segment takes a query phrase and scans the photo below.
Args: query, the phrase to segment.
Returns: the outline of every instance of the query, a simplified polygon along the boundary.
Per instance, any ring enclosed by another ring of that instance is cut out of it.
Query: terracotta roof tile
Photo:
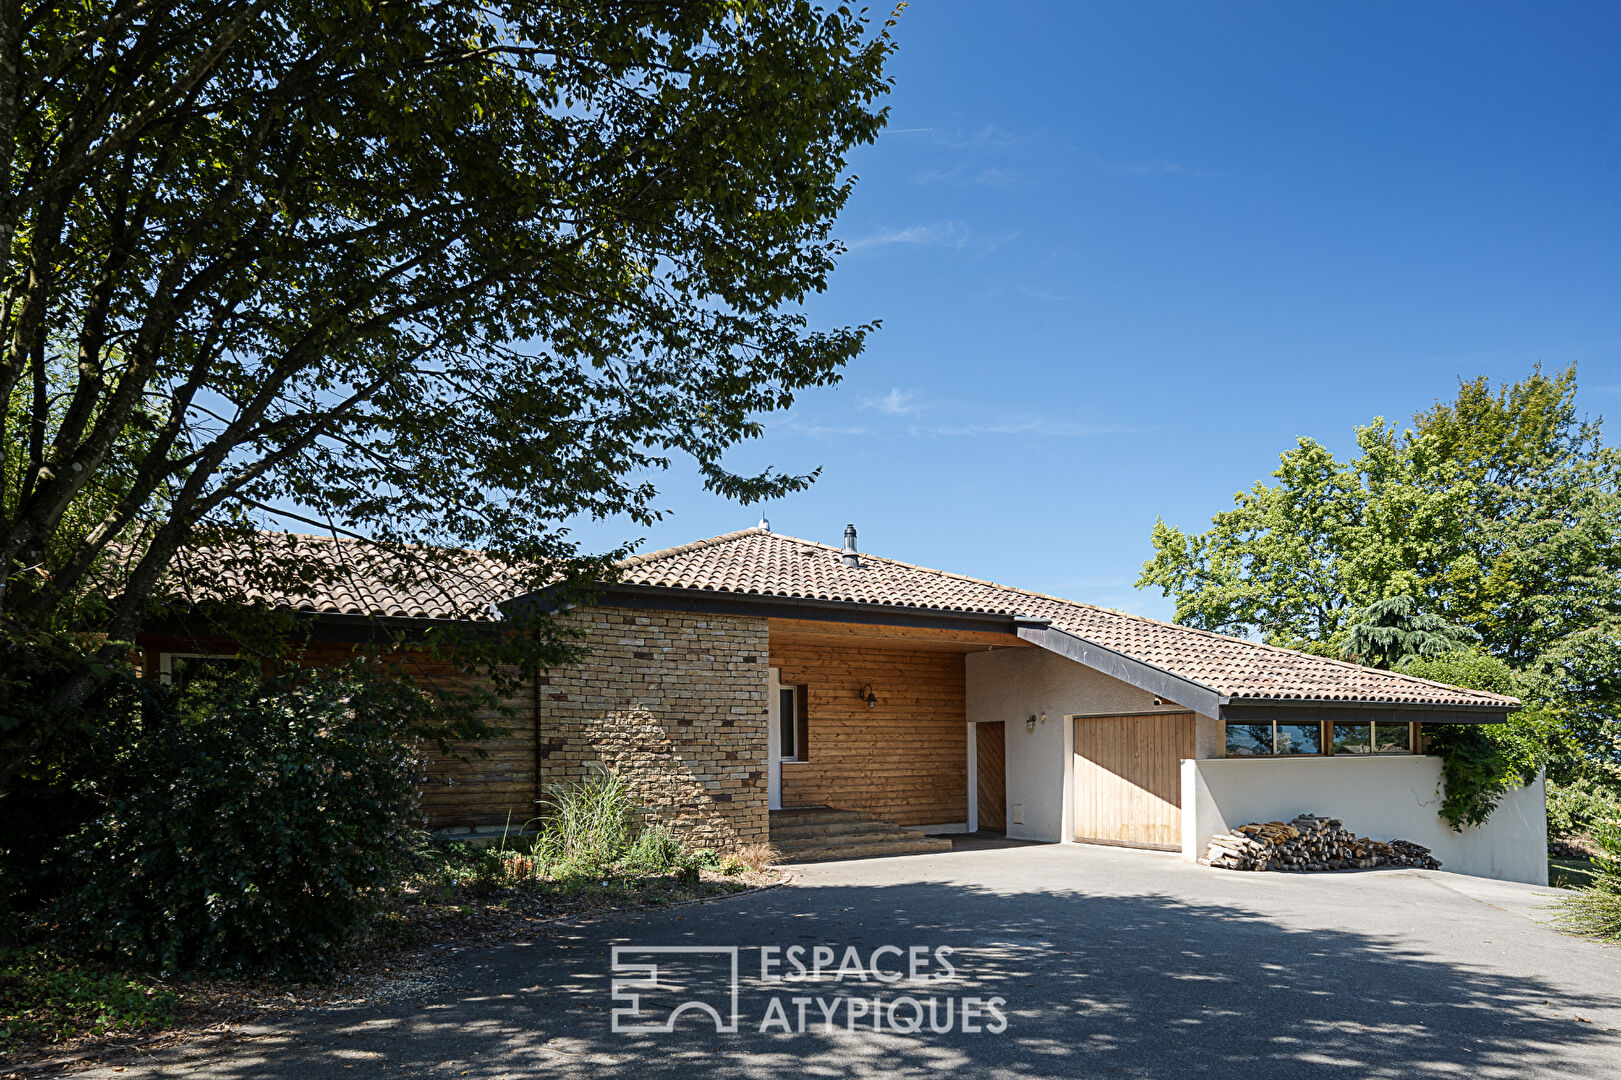
[[[752,528],[636,557],[622,564],[624,582],[640,585],[953,611],[1035,617],[1102,647],[1171,673],[1232,699],[1342,701],[1441,706],[1512,706],[1513,698],[1439,684],[1418,678],[1151,619],[863,553],[860,567],[844,567],[841,548]]]
[[[1515,700],[1147,618],[867,554],[857,568],[844,567],[840,548],[753,528],[634,557],[620,563],[623,583],[672,589],[1030,617],[1235,700],[1288,701],[1348,701],[1426,706],[1514,706]],[[193,600],[229,596],[312,613],[436,619],[489,619],[491,605],[520,594],[522,574],[482,552],[458,552],[453,570],[424,575],[408,550],[378,548],[365,542],[278,533],[285,547],[273,550],[271,575],[255,549],[209,548],[183,558],[176,574],[181,596]]]
[[[383,547],[364,541],[310,535],[269,533],[249,544],[219,544],[180,553],[172,573],[173,593],[190,602],[233,600],[310,613],[438,620],[481,620],[493,618],[491,604],[511,597],[519,588],[520,575],[507,565],[481,552],[435,552],[432,573],[425,572],[428,558],[409,549]]]

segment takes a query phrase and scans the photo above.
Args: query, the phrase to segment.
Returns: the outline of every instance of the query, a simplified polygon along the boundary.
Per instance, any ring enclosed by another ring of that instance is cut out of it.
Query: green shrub
[[[347,669],[300,673],[297,680],[274,685],[239,677],[192,684],[175,699],[172,715],[127,718],[103,811],[66,842],[59,859],[72,873],[71,889],[57,907],[65,937],[123,962],[179,970],[230,972],[254,970],[292,978],[324,975],[410,860],[420,764],[407,736],[405,689],[392,681]]]
[[[1621,944],[1621,824],[1606,822],[1595,827],[1594,836],[1601,853],[1593,859],[1596,874],[1592,885],[1560,897],[1559,925],[1568,931]]]
[[[56,1041],[81,1035],[163,1026],[172,1014],[177,999],[171,991],[141,983],[126,974],[98,972],[49,952],[17,949],[0,951],[0,1049],[24,1040]]]
[[[1562,726],[1550,712],[1533,702],[1510,715],[1505,725],[1478,725],[1424,724],[1424,731],[1429,740],[1429,752],[1442,758],[1443,791],[1439,814],[1456,831],[1483,823],[1508,791],[1531,784],[1562,747],[1565,736]],[[1514,670],[1495,658],[1474,650],[1435,657],[1408,657],[1398,668],[1405,673],[1443,683],[1514,696],[1517,688]]]
[[[575,784],[551,788],[546,801],[548,810],[534,845],[534,854],[545,862],[570,871],[598,874],[620,861],[632,847],[638,833],[636,805],[624,780],[611,772],[599,772]]]
[[[1547,813],[1548,831],[1550,839],[1592,836],[1602,824],[1621,823],[1621,794],[1613,785],[1585,776],[1567,784],[1560,784],[1550,781],[1547,788]]]
[[[680,844],[664,827],[655,825],[643,829],[627,850],[621,862],[624,868],[633,872],[656,873],[667,871],[675,865],[682,852]]]

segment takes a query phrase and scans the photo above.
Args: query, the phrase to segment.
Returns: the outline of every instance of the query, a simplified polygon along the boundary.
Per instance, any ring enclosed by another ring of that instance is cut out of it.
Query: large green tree
[[[1523,675],[1526,691],[1556,703],[1593,753],[1613,755],[1621,689],[1614,674],[1621,659],[1621,455],[1603,443],[1599,421],[1584,419],[1577,411],[1575,367],[1550,375],[1538,369],[1521,381],[1495,388],[1484,378],[1463,382],[1454,401],[1438,403],[1402,430],[1379,419],[1355,432],[1359,455],[1345,462],[1308,437],[1283,456],[1273,478],[1235,496],[1233,509],[1217,514],[1209,531],[1190,535],[1159,520],[1153,531],[1154,554],[1138,582],[1176,598],[1176,620],[1209,629],[1259,636],[1275,644],[1338,655],[1370,644],[1369,605],[1410,597],[1409,615],[1478,634],[1479,647]]]
[[[375,542],[410,560],[412,574],[456,573],[454,548],[491,549],[526,567],[533,580],[598,573],[607,554],[579,552],[562,523],[577,515],[656,516],[655,489],[641,478],[679,458],[694,462],[709,488],[747,501],[802,487],[807,475],[729,471],[722,455],[803,388],[835,381],[871,327],[812,328],[799,305],[825,285],[839,248],[830,228],[852,188],[845,155],[881,130],[890,36],[860,13],[791,0],[616,4],[591,0],[331,0],[270,4],[260,0],[0,0],[0,248],[7,254],[0,314],[0,701],[7,766],[49,739],[53,723],[86,701],[161,593],[178,551],[203,541],[231,539],[244,583],[312,569],[279,565],[251,527],[269,512]]]

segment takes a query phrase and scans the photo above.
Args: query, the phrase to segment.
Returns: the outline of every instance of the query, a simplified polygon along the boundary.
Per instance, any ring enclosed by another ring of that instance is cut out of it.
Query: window
[[[808,761],[808,718],[806,706],[807,688],[802,686],[783,686],[779,690],[779,730],[781,759],[789,761]]]
[[[1258,757],[1339,754],[1361,755],[1414,753],[1411,724],[1407,722],[1370,721],[1333,721],[1326,724],[1319,722],[1226,723],[1225,728],[1225,757]],[[1329,729],[1325,746],[1325,725]]]
[[[1233,757],[1271,756],[1273,752],[1273,725],[1269,723],[1263,724],[1246,724],[1228,723],[1226,727],[1226,756]]]
[[[1275,751],[1276,755],[1313,755],[1322,753],[1322,725],[1318,723],[1276,723]]]
[[[1413,752],[1411,724],[1407,723],[1373,722],[1373,738],[1374,752],[1379,754],[1398,753],[1405,754]]]
[[[1314,755],[1323,753],[1321,723],[1271,723],[1229,723],[1225,725],[1225,753],[1227,757],[1249,757]]]
[[[162,653],[160,657],[159,673],[161,682],[183,687],[200,678],[216,678],[223,673],[256,671],[259,665],[253,660],[235,655],[188,653]]]
[[[1333,728],[1332,752],[1336,754],[1408,754],[1413,752],[1410,723],[1376,721],[1356,723],[1334,723]]]

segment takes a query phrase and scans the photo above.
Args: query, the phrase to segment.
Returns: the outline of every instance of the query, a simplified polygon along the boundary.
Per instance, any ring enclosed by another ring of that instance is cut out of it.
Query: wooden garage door
[[[1190,712],[1149,716],[1094,717],[1075,720],[1075,835],[1077,840],[1173,850],[1180,848],[1180,761],[1195,754],[1195,718]]]

